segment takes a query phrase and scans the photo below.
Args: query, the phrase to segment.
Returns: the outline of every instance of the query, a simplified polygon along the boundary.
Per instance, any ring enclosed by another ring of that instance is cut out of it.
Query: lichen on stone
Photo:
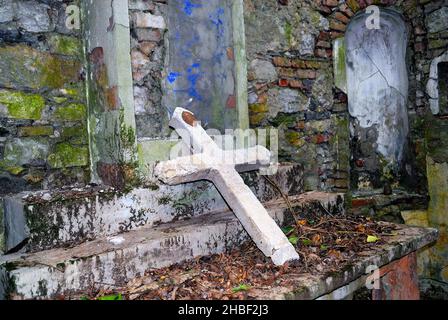
[[[53,168],[63,168],[79,166],[84,166],[88,164],[88,148],[81,146],[73,146],[68,143],[61,143],[56,145],[55,149],[53,153],[49,155],[48,160],[49,165]]]
[[[61,107],[56,110],[54,114],[56,118],[56,119],[64,121],[77,121],[85,119],[87,115],[86,110],[86,106],[83,104],[72,103],[65,107]]]
[[[22,119],[39,120],[42,115],[42,111],[45,106],[45,100],[41,95],[37,94],[30,94],[19,91],[7,90],[0,90],[0,104],[5,105],[8,110],[9,116],[16,119]]]
[[[55,34],[50,37],[49,42],[51,52],[54,53],[64,55],[70,55],[75,56],[79,55],[82,51],[81,42],[78,38],[70,36],[66,36]]]

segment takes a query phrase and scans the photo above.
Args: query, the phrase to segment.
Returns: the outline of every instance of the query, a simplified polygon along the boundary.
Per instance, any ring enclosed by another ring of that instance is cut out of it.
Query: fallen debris
[[[184,262],[170,267],[148,271],[143,277],[132,280],[125,288],[115,288],[109,292],[93,292],[89,295],[92,300],[115,292],[123,295],[124,299],[163,300],[218,299],[222,300],[245,299],[251,299],[251,289],[259,287],[287,286],[292,276],[306,273],[313,274],[330,274],[342,270],[353,262],[360,253],[385,243],[386,238],[395,234],[393,228],[390,224],[385,225],[364,217],[343,215],[335,216],[308,215],[304,218],[297,215],[293,224],[283,229],[290,242],[293,243],[301,259],[282,266],[275,266],[252,242],[248,242],[239,249],[225,254],[217,255]],[[368,237],[374,237],[377,241],[368,241]]]

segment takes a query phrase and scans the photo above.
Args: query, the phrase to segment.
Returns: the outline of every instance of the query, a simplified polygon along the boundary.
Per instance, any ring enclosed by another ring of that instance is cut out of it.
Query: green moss
[[[8,172],[13,175],[18,175],[24,171],[25,170],[23,167],[15,165],[10,165],[4,161],[0,161],[0,169],[1,169]]]
[[[291,45],[292,41],[292,26],[290,22],[288,20],[285,25],[284,32],[285,30],[285,37],[288,44]]]
[[[63,104],[61,103],[67,102],[68,98],[66,97],[53,97],[52,100],[58,104]]]
[[[86,118],[86,108],[84,104],[71,104],[65,107],[61,107],[56,110],[54,114],[55,116],[58,120],[69,121],[77,121],[82,120]]]
[[[249,105],[249,110],[250,112],[259,113],[264,113],[269,111],[269,107],[267,103],[257,103]]]
[[[17,45],[11,46],[8,45],[0,47],[0,70],[4,70],[0,74],[0,83],[6,83],[11,86],[22,87],[30,89],[55,88],[62,88],[73,83],[79,82],[79,73],[82,66],[80,59],[70,59],[58,56],[32,48],[26,45]]]
[[[56,35],[50,36],[49,43],[51,52],[53,53],[65,55],[70,55],[77,56],[82,52],[81,47],[81,43],[79,39],[74,37],[68,36]]]
[[[27,94],[19,91],[1,90],[0,93],[0,103],[6,106],[9,114],[12,118],[21,119],[39,120],[41,117],[43,108],[45,107],[45,102],[44,98],[40,95],[36,94]]]
[[[86,130],[85,126],[77,126],[73,127],[70,127],[64,128],[61,134],[62,137],[66,138],[82,136],[86,135]]]
[[[54,127],[49,126],[29,126],[25,127],[20,127],[19,130],[19,135],[24,137],[31,136],[49,136],[53,134],[54,133],[53,128]]]
[[[48,160],[49,165],[53,168],[63,168],[79,166],[86,166],[88,163],[88,151],[87,147],[73,146],[67,143],[61,143],[56,146],[54,151],[55,152],[49,155]]]

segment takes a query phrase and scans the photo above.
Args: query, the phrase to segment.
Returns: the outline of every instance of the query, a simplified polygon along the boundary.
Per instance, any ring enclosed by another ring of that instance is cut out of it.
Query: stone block
[[[13,9],[14,9],[12,0],[0,0],[0,23],[7,23],[12,21],[14,17],[14,13]]]
[[[257,59],[254,59],[250,64],[250,71],[253,75],[255,80],[268,82],[272,82],[276,80],[277,80],[278,77],[277,72],[273,64],[269,61]]]
[[[26,45],[21,44],[12,46],[9,45],[0,47],[0,55],[3,59],[0,59],[0,86],[13,89],[18,88],[37,89],[52,88],[62,88],[71,84],[79,82],[79,76],[81,69],[81,62],[73,59],[62,58],[45,52],[37,50]]]
[[[19,27],[23,28],[25,31],[33,33],[49,32],[54,30],[55,27],[50,18],[49,14],[50,6],[40,3],[36,1],[20,1],[16,3],[17,22]]]
[[[136,12],[132,14],[134,25],[134,26],[138,28],[149,28],[162,29],[166,29],[166,24],[164,18],[160,16],[153,15],[149,13],[140,12]]]
[[[448,7],[443,7],[429,14],[426,18],[426,26],[428,30],[430,33],[434,33],[446,30],[448,29]]]

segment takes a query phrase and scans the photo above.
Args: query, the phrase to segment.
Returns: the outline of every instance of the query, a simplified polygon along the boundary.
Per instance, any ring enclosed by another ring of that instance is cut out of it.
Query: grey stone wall
[[[168,125],[168,111],[162,107],[163,85],[163,80],[167,73],[164,69],[167,38],[166,19],[168,8],[166,1],[155,1],[129,0],[129,11],[131,26],[131,51],[132,67],[134,87],[134,103],[135,111],[137,136],[140,138],[146,137],[151,138],[162,138],[168,136],[170,132]],[[154,21],[151,24],[149,20]]]
[[[66,27],[66,7],[71,4],[79,4],[79,1],[51,0],[40,1],[0,0],[0,195],[25,190],[59,187],[78,183],[85,184],[88,180],[88,162],[87,131],[85,121],[86,115],[83,60],[83,48],[80,30],[71,30]]]

